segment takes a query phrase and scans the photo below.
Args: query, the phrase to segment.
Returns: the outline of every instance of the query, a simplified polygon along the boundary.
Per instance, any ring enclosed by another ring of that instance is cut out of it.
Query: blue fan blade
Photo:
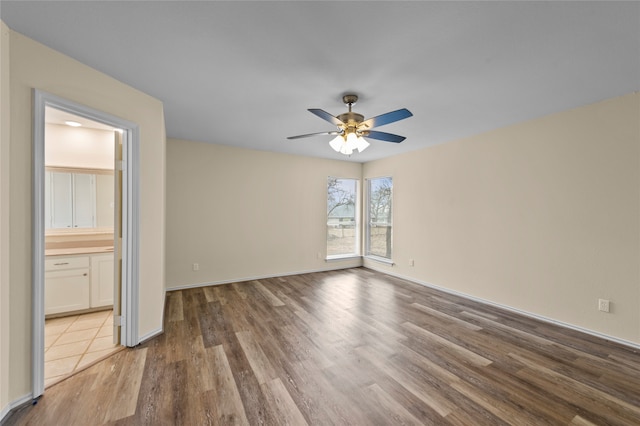
[[[308,111],[329,122],[337,126],[338,126],[345,124],[336,117],[321,109],[308,109]]]
[[[364,129],[382,126],[387,124],[407,118],[413,115],[409,110],[404,108],[398,110],[367,119],[361,123],[358,127]]]
[[[338,135],[342,133],[338,131],[331,131],[329,132],[322,132],[307,134],[299,135],[295,136],[287,137],[287,139],[296,139],[303,138],[320,135]]]
[[[366,138],[375,139],[383,141],[390,142],[399,143],[406,139],[405,137],[397,135],[384,132],[374,131],[365,131],[362,135]]]

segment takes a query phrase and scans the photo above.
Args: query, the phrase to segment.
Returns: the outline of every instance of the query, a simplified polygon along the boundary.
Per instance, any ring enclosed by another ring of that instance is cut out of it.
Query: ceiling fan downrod
[[[343,96],[343,101],[348,108],[348,112],[338,115],[337,118],[345,125],[344,128],[346,130],[351,128],[353,132],[357,128],[358,124],[364,121],[364,116],[358,113],[352,112],[352,106],[358,101],[358,96],[354,94],[348,94]]]

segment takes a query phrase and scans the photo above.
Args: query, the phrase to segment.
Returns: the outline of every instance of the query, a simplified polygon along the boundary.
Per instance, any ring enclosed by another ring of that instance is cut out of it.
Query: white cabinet
[[[113,305],[114,285],[114,254],[103,254],[101,255],[91,255],[91,296],[90,305],[92,308]]]
[[[93,254],[70,256],[50,256],[45,259],[45,315],[55,314],[113,305],[114,283],[114,254],[110,254]]]
[[[62,172],[53,172],[47,171],[45,178],[45,219],[47,228],[94,228],[96,224],[96,187],[94,174]]]
[[[76,256],[72,257],[53,257],[45,259],[45,314],[52,314],[85,309],[89,309],[90,283],[90,264],[88,256]]]
[[[95,180],[95,174],[73,173],[73,215],[72,226],[78,228],[94,228],[96,223],[95,218],[96,199],[95,195],[96,191]]]

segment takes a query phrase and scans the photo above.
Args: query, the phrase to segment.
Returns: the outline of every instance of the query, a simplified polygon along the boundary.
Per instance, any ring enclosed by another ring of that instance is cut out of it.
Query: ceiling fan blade
[[[308,111],[329,122],[337,126],[344,125],[344,123],[336,117],[321,109],[308,109]]]
[[[315,136],[322,135],[338,135],[342,133],[338,131],[331,131],[329,132],[322,132],[307,134],[300,135],[287,137],[287,139],[297,139]]]
[[[364,131],[363,136],[368,138],[373,139],[389,142],[399,143],[406,139],[406,137],[401,136],[384,132],[374,131]]]
[[[374,117],[368,119],[362,122],[358,127],[370,128],[382,126],[387,124],[407,118],[411,117],[413,115],[410,111],[405,108],[397,110]]]

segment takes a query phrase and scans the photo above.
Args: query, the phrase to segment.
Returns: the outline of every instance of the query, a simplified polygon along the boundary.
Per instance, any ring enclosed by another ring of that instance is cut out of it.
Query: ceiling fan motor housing
[[[342,99],[345,105],[349,105],[350,106],[355,104],[358,100],[358,96],[354,94],[345,94]]]

